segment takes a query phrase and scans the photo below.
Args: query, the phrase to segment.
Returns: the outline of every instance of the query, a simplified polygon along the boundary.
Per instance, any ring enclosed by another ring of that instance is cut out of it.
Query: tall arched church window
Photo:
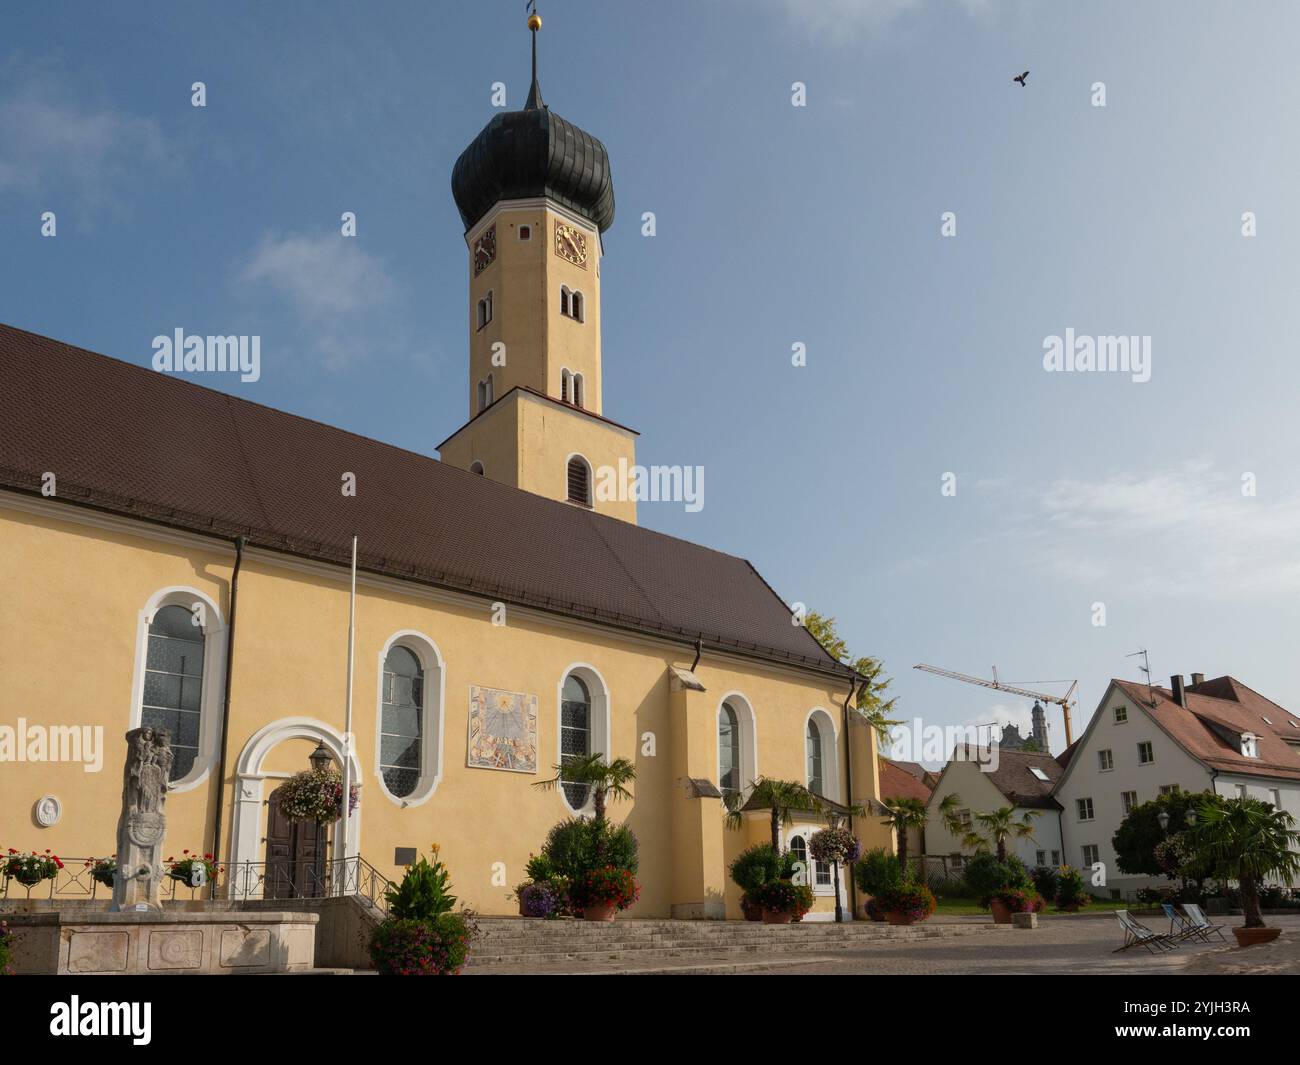
[[[383,678],[380,766],[386,788],[394,797],[403,798],[412,793],[420,779],[423,766],[421,757],[424,720],[424,672],[415,654],[408,648],[398,645],[390,649],[384,663]]]
[[[564,681],[562,692],[561,711],[560,758],[562,765],[591,753],[592,722],[591,717],[592,706],[590,693],[585,683],[577,675],[570,674]],[[565,782],[562,786],[567,801],[572,808],[581,809],[587,802],[589,795],[589,787]]]
[[[736,710],[728,703],[724,702],[719,710],[718,729],[719,761],[719,788],[726,798],[738,794],[742,789],[741,770],[740,724]]]
[[[569,316],[571,312],[570,298],[571,294],[567,286],[561,286],[560,293],[560,313],[565,316]]]
[[[584,376],[581,374],[574,374],[572,381],[573,398],[572,402],[580,408],[585,406],[585,387]]]
[[[195,623],[196,615],[184,606],[170,605],[158,609],[149,625],[140,726],[168,731],[173,758],[168,780],[174,781],[186,776],[192,768],[200,750],[202,718],[202,700],[205,652],[205,635],[202,628]]]
[[[818,724],[810,718],[807,724],[806,749],[807,765],[807,785],[809,789],[819,795],[825,795],[823,764],[823,755],[821,737]]]

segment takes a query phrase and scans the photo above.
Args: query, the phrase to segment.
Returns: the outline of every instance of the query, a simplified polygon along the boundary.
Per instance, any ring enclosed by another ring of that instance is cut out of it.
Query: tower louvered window
[[[591,507],[590,486],[590,474],[588,466],[581,458],[575,457],[569,461],[567,469],[567,495],[568,501]]]

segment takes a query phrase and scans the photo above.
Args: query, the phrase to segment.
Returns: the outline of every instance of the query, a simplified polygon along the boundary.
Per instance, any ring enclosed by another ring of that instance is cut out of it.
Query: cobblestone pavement
[[[1174,951],[1152,956],[1139,946],[1118,955],[1112,952],[1123,940],[1115,917],[1058,917],[1041,920],[1039,929],[989,937],[925,941],[903,945],[887,944],[841,953],[800,964],[763,965],[760,958],[748,968],[736,970],[737,975],[829,975],[1024,974],[1033,975],[1130,973],[1189,974],[1300,972],[1300,916],[1266,916],[1267,923],[1284,929],[1282,936],[1275,944],[1241,950],[1227,932],[1228,944],[1185,944]],[[1147,917],[1143,922],[1157,931],[1168,927],[1165,922]],[[1223,919],[1229,924],[1241,924],[1241,917]]]

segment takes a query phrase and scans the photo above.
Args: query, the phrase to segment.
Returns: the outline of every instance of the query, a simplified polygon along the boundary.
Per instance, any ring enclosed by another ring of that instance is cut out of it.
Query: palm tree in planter
[[[1260,910],[1259,883],[1270,876],[1276,876],[1290,887],[1300,871],[1300,834],[1294,830],[1295,820],[1290,814],[1262,801],[1248,798],[1223,799],[1215,797],[1204,800],[1197,810],[1197,822],[1188,832],[1192,852],[1212,869],[1212,875],[1238,881],[1245,923],[1242,927],[1234,927],[1233,932],[1241,947],[1266,942],[1277,937],[1281,929],[1266,927]]]
[[[897,855],[899,864],[905,878],[907,878],[909,854],[908,833],[912,828],[922,832],[930,820],[927,803],[915,798],[886,798],[879,803],[885,812],[883,823],[895,833],[897,842]],[[940,802],[938,810],[945,828],[953,835],[960,836],[964,830],[958,817],[957,808],[961,802],[960,796],[954,793],[946,796]]]
[[[620,758],[607,762],[601,752],[587,755],[578,756],[553,768],[557,775],[550,779],[537,782],[533,785],[548,790],[564,784],[569,784],[589,788],[591,792],[594,822],[598,825],[606,823],[606,807],[609,799],[631,799],[633,794],[625,787],[635,779],[635,766],[628,759]]]
[[[733,829],[739,829],[743,823],[743,806],[751,804],[758,808],[767,807],[770,812],[771,845],[776,853],[781,854],[780,827],[789,825],[793,822],[792,811],[822,812],[826,807],[821,798],[805,786],[796,782],[766,777],[761,777],[753,782],[748,798],[738,793],[729,793],[727,799],[727,825]]]
[[[983,829],[983,834],[976,832],[967,833],[964,842],[973,849],[984,850],[992,843],[998,861],[1005,863],[1007,859],[1007,843],[1009,839],[1021,839],[1034,838],[1034,819],[1039,816],[1039,811],[1025,811],[1019,820],[1015,820],[1015,810],[1011,807],[1005,806],[989,813],[975,814],[975,819]]]

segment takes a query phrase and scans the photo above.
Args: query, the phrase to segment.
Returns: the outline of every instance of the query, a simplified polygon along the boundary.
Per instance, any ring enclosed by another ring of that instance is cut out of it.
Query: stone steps
[[[480,918],[480,932],[466,969],[482,970],[523,971],[564,963],[623,963],[631,966],[659,960],[692,958],[725,965],[726,959],[763,952],[803,956],[824,952],[835,952],[883,944],[1003,933],[1008,927],[982,923],[894,927],[876,924],[804,924],[788,926],[768,926],[747,922],[616,921],[609,925],[567,920],[552,922]]]

